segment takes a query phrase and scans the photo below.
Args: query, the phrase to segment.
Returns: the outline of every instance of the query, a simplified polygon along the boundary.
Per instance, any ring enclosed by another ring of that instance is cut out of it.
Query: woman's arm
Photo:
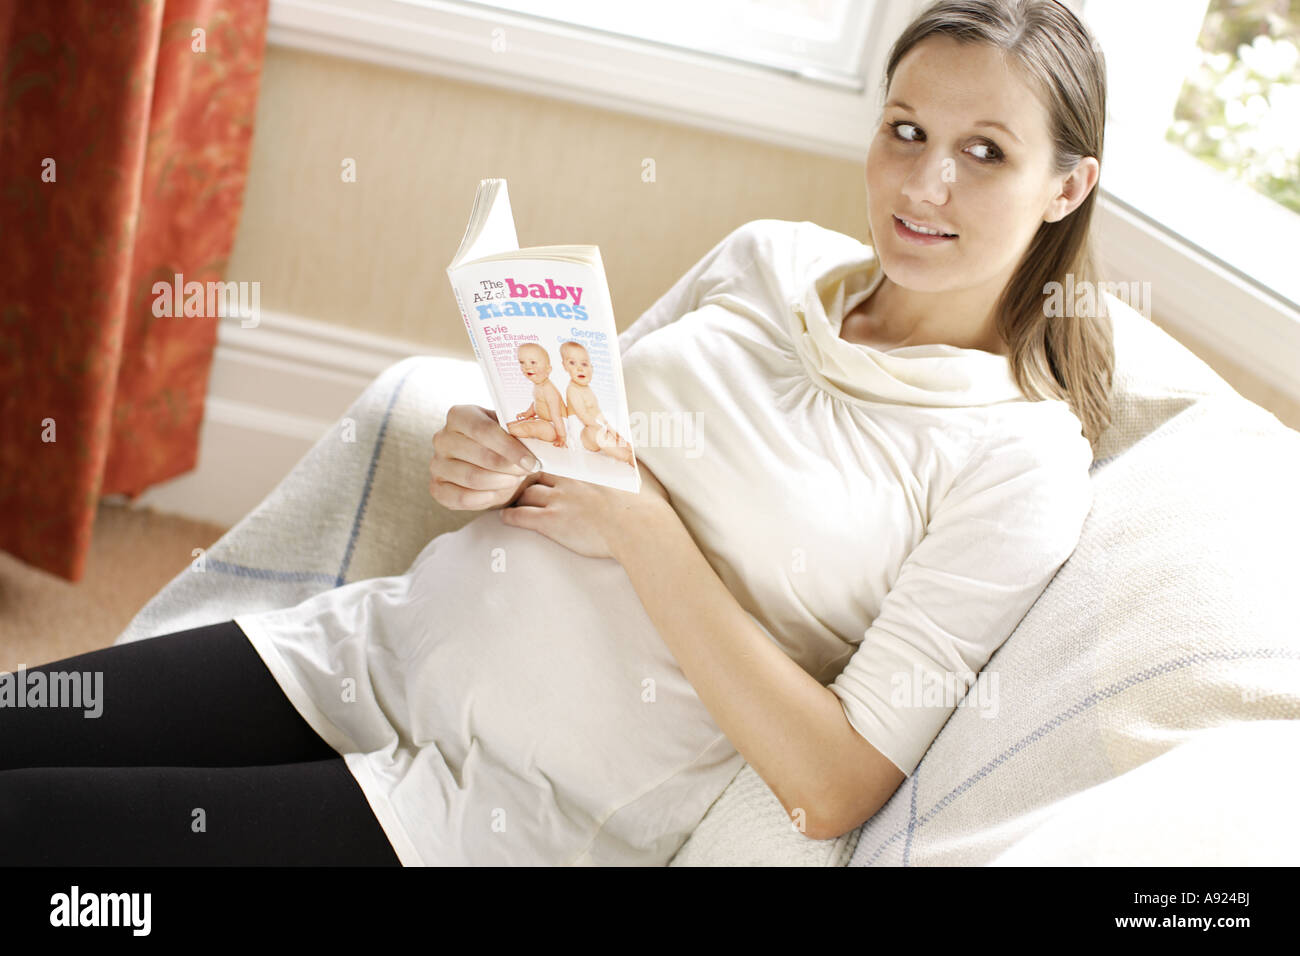
[[[636,521],[622,524],[610,544],[613,555],[623,566],[646,611],[694,689],[730,742],[771,788],[799,830],[812,839],[832,839],[870,819],[905,779],[903,773],[861,736],[848,721],[840,700],[801,668],[750,618],[710,565],[668,502],[664,506],[646,510]]]

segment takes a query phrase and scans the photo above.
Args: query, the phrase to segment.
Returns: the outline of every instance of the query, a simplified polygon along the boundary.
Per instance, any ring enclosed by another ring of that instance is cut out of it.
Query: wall
[[[806,219],[848,234],[866,235],[863,169],[857,164],[626,115],[271,46],[267,54],[245,207],[227,277],[262,283],[260,306],[473,356],[444,271],[463,235],[480,178],[506,177],[521,245],[580,243],[600,246],[619,326],[622,330],[732,228],[756,218]],[[342,183],[339,165],[345,156],[357,160],[358,182]],[[655,182],[642,182],[642,159],[655,160]]]

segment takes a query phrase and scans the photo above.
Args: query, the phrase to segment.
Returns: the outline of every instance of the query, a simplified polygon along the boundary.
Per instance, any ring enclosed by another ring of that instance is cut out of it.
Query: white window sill
[[[1103,275],[1107,280],[1151,282],[1151,312],[1175,335],[1183,331],[1236,363],[1250,369],[1259,380],[1300,402],[1300,312],[1195,248],[1172,237],[1137,210],[1103,191],[1094,219]]]

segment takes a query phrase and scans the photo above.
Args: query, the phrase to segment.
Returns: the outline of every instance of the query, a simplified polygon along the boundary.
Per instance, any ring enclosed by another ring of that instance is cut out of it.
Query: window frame
[[[752,23],[737,22],[732,4],[745,4],[752,0],[716,0],[717,8],[702,8],[697,0],[659,0],[653,7],[640,4],[610,4],[608,0],[457,0],[462,4],[495,9],[500,13],[529,15],[553,22],[573,24],[596,33],[608,33],[799,74],[816,82],[838,83],[847,89],[861,90],[865,81],[860,67],[868,38],[867,31],[877,4],[860,0],[835,0],[852,30],[830,29],[831,24],[819,23],[814,35],[799,36],[776,28],[783,15],[774,11],[768,19],[756,15]],[[626,22],[616,26],[630,8],[657,36],[639,35],[626,29]],[[585,6],[602,12],[593,18],[605,23],[584,22]],[[701,39],[719,37],[730,49],[722,49],[713,41],[701,45]],[[439,0],[397,0],[403,3],[428,6]],[[829,62],[818,64],[812,59],[813,51],[820,51]],[[565,5],[572,5],[581,16],[566,17]],[[542,11],[535,9],[544,2],[549,9]],[[810,27],[814,21],[804,21]]]

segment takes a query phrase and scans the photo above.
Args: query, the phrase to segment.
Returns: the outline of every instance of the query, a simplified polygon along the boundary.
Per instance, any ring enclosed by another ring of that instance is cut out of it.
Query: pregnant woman
[[[103,714],[0,707],[0,854],[8,863],[666,864],[745,761],[766,781],[797,829],[812,840],[839,836],[871,818],[913,771],[967,689],[1074,549],[1091,501],[1092,446],[1107,423],[1113,349],[1106,316],[1045,310],[1049,283],[1094,279],[1089,237],[1105,120],[1104,64],[1088,31],[1056,0],[949,0],[922,13],[890,51],[882,113],[865,162],[871,244],[808,223],[759,219],[728,234],[620,337],[630,409],[655,426],[636,443],[645,486],[639,495],[529,471],[529,452],[484,409],[458,404],[433,438],[431,496],[445,508],[483,512],[457,531],[434,537],[404,575],[355,581],[285,609],[108,648],[36,670],[103,672]]]

